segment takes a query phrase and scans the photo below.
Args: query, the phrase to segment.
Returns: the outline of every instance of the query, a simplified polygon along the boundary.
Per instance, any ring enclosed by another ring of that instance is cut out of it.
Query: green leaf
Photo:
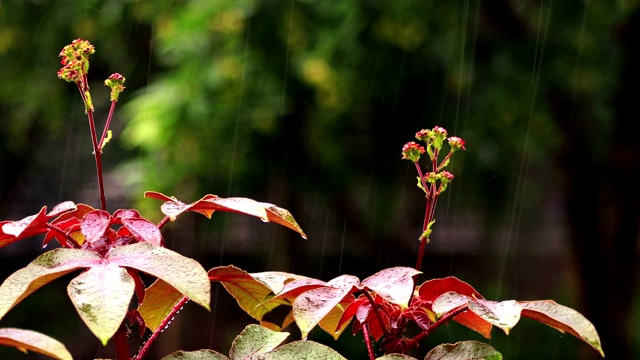
[[[11,275],[4,281],[0,287],[0,319],[12,308],[29,295],[48,283],[68,273],[81,268],[89,267],[103,260],[100,256],[93,252],[80,249],[76,249],[58,248],[47,252],[40,255],[24,268],[17,271]]]
[[[211,285],[206,272],[198,262],[165,248],[144,242],[114,248],[106,255],[109,262],[120,266],[133,268],[154,276],[165,281],[193,301],[209,310],[210,294]]]
[[[161,359],[163,360],[229,360],[228,357],[217,352],[209,349],[202,349],[204,350],[190,351],[178,351],[171,354]]]
[[[289,336],[289,332],[281,332],[273,331],[259,325],[251,324],[246,327],[236,338],[232,344],[229,356],[231,360],[260,359],[260,356],[266,354],[280,344]]]
[[[174,306],[185,296],[172,286],[161,279],[157,279],[154,283],[145,290],[145,296],[144,300],[138,309],[140,314],[144,320],[146,325],[151,331],[155,331],[160,324],[173,309]]]
[[[407,267],[395,267],[382,270],[362,281],[360,286],[364,286],[374,291],[384,299],[392,303],[407,307],[414,290],[414,285],[413,276],[421,273],[420,271]]]
[[[491,346],[477,341],[463,341],[452,344],[441,344],[432,349],[426,356],[424,360],[502,360],[502,355]]]
[[[260,359],[269,360],[298,360],[302,359],[307,360],[347,360],[342,356],[338,352],[327,346],[313,341],[296,341],[291,343],[281,346],[266,354]]]
[[[519,304],[523,307],[522,316],[530,318],[548,325],[562,332],[567,332],[582,340],[588,344],[604,357],[604,354],[598,333],[592,323],[581,314],[575,310],[557,303],[551,300],[540,300],[538,301],[520,301]]]
[[[376,360],[418,360],[415,358],[407,355],[399,354],[389,354],[381,357],[376,358]]]
[[[17,348],[22,351],[33,351],[60,360],[72,360],[72,357],[64,345],[58,341],[48,336],[35,331],[13,328],[0,328],[0,344]]]
[[[130,302],[134,292],[135,286],[134,280],[125,269],[111,263],[105,262],[100,264],[92,266],[88,271],[84,272],[72,280],[67,287],[67,291],[70,298],[81,318],[89,328],[101,341],[105,346],[109,339],[113,336],[125,317]]]
[[[347,360],[336,351],[324,345],[311,341],[297,341],[278,347],[290,334],[286,332],[277,332],[255,324],[250,324],[236,338],[233,342],[229,356],[231,360],[297,360],[301,359],[310,360]]]

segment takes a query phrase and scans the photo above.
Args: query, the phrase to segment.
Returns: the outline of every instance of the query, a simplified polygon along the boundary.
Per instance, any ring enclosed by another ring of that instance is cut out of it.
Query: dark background
[[[640,116],[638,81],[640,10],[635,1],[423,1],[203,0],[199,1],[87,0],[72,2],[0,0],[0,219],[19,219],[66,200],[99,206],[88,125],[75,87],[56,78],[59,50],[75,38],[89,39],[97,49],[91,60],[90,78],[100,132],[108,110],[108,91],[100,82],[115,71],[128,78],[111,127],[115,138],[104,150],[108,209],[138,208],[146,218],[160,219],[159,202],[141,197],[145,190],[161,191],[190,203],[205,194],[249,197],[288,208],[309,236],[308,242],[288,230],[235,214],[215,214],[212,220],[188,213],[163,231],[169,247],[201,261],[205,268],[233,264],[251,272],[281,270],[327,280],[345,272],[364,278],[387,266],[414,266],[424,204],[411,164],[400,160],[400,148],[419,130],[439,125],[467,141],[467,151],[456,155],[450,170],[457,177],[439,202],[433,236],[425,257],[423,279],[453,275],[468,282],[489,299],[553,299],[583,313],[597,327],[608,359],[631,359],[639,357],[637,275],[640,149],[634,130]],[[71,276],[44,287],[9,313],[0,324],[39,330],[62,341],[78,359],[113,356],[110,347],[102,348],[75,313],[64,289]],[[154,346],[154,359],[179,349],[211,348],[226,354],[233,338],[252,320],[241,312],[227,293],[214,284],[211,313],[190,304]],[[510,359],[593,359],[598,354],[578,340],[525,318],[508,337],[496,330],[490,343]],[[0,269],[3,279],[42,252],[39,238],[0,249]],[[328,343],[350,359],[367,358],[361,336],[345,333],[336,343],[317,328],[309,338]],[[479,337],[454,323],[429,337],[414,356],[420,356],[437,344]],[[2,358],[29,358],[12,349],[4,348]],[[300,333],[292,326],[291,340]]]

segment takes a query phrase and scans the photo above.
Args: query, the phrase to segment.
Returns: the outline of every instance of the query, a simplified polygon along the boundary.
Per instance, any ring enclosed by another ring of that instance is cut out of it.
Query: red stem
[[[183,297],[173,308],[167,315],[163,321],[159,325],[149,338],[145,343],[138,353],[134,358],[136,360],[142,359],[145,354],[149,349],[152,344],[156,339],[159,335],[168,325],[174,317],[180,310],[190,299],[187,297]]]
[[[368,329],[368,325],[364,324],[362,328],[363,334],[365,341],[369,358],[371,360],[375,360],[375,355],[373,349],[370,335]]]
[[[123,322],[120,326],[114,335],[113,339],[116,350],[116,360],[131,360],[130,353],[130,347],[127,338],[127,329]]]
[[[442,325],[446,323],[454,317],[467,310],[468,308],[468,304],[464,304],[455,308],[444,315],[434,323],[421,333],[412,339],[407,343],[407,348],[409,349],[416,346],[419,342],[438,328]]]
[[[106,202],[104,190],[103,175],[102,167],[101,154],[97,139],[95,124],[93,113],[92,109],[88,108],[87,104],[85,91],[88,91],[88,86],[86,83],[86,77],[83,77],[83,82],[77,84],[79,90],[81,94],[85,107],[89,123],[94,154],[96,165],[96,169],[98,177],[98,182],[100,195],[101,205],[101,209],[106,211]]]
[[[377,305],[374,300],[371,296],[367,291],[364,291],[364,294],[367,298],[370,303],[376,317],[380,324],[380,326],[384,333],[384,338],[389,338],[390,336],[385,325],[382,320],[381,316],[378,310],[379,310]]]
[[[114,111],[116,103],[116,101],[112,101],[111,104],[109,112],[103,132],[98,146],[101,151],[102,149],[105,143],[103,143],[106,136],[107,135]]]
[[[80,246],[73,237],[72,237],[63,230],[52,224],[48,223],[47,224],[47,228],[58,232],[63,235],[64,235],[68,242],[70,242],[72,246],[68,246],[68,247],[73,248],[80,248]]]

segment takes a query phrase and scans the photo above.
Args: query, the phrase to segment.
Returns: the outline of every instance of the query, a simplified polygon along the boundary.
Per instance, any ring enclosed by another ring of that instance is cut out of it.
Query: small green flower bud
[[[103,84],[111,89],[110,100],[111,102],[118,101],[119,94],[126,88],[123,85],[126,79],[119,73],[115,73],[108,77]]]

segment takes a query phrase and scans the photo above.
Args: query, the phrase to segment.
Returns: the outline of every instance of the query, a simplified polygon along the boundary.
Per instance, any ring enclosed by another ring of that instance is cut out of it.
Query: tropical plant
[[[132,208],[107,212],[101,155],[112,135],[109,126],[120,94],[124,89],[125,78],[116,72],[104,82],[111,90],[111,105],[101,137],[97,136],[94,108],[88,82],[89,56],[96,51],[87,40],[77,39],[61,50],[62,66],[57,76],[75,84],[85,105],[97,171],[100,208],[66,201],[20,220],[0,222],[0,247],[38,235],[44,235],[43,248],[54,240],[59,246],[40,255],[25,267],[10,275],[0,286],[0,319],[25,298],[56,279],[75,271],[82,270],[67,286],[68,296],[87,327],[105,345],[112,338],[118,359],[132,359],[128,336],[136,326],[141,337],[149,328],[151,336],[133,357],[141,360],[153,342],[189,300],[209,310],[211,281],[220,282],[243,310],[261,324],[247,326],[234,342],[229,357],[208,349],[192,352],[177,352],[164,359],[344,359],[339,353],[326,346],[305,339],[316,325],[337,339],[352,322],[351,333],[363,333],[369,359],[376,359],[376,341],[385,355],[377,359],[410,359],[409,352],[441,326],[453,320],[489,338],[494,325],[508,334],[523,315],[578,337],[604,356],[598,335],[592,324],[576,311],[550,300],[532,301],[488,301],[469,284],[454,277],[430,279],[416,286],[416,279],[421,274],[422,260],[435,222],[434,215],[438,199],[454,177],[447,169],[455,152],[465,149],[465,142],[439,126],[416,133],[416,137],[424,146],[411,141],[402,148],[402,158],[413,162],[418,174],[418,187],[425,193],[426,203],[423,225],[418,239],[420,246],[415,266],[383,269],[363,280],[351,275],[342,275],[327,281],[289,273],[272,271],[249,273],[232,265],[216,267],[206,271],[197,261],[166,248],[161,229],[183,213],[195,212],[210,218],[215,211],[242,213],[284,226],[307,237],[289,211],[272,204],[239,197],[223,198],[210,194],[190,204],[157,192],[146,192],[145,197],[164,201],[160,208],[165,217],[156,225]],[[24,350],[31,350],[59,359],[72,359],[69,351],[59,342],[39,333],[15,328],[0,329],[0,343]],[[444,345],[433,348],[424,359],[501,359],[500,353],[489,345],[474,340]],[[294,322],[302,333],[302,340],[279,346],[289,334],[281,331]],[[428,154],[430,167],[424,171],[419,161],[424,153]],[[408,323],[415,323],[420,330],[415,334],[409,334]],[[157,279],[147,286],[141,272]],[[135,294],[134,306],[129,305]]]

